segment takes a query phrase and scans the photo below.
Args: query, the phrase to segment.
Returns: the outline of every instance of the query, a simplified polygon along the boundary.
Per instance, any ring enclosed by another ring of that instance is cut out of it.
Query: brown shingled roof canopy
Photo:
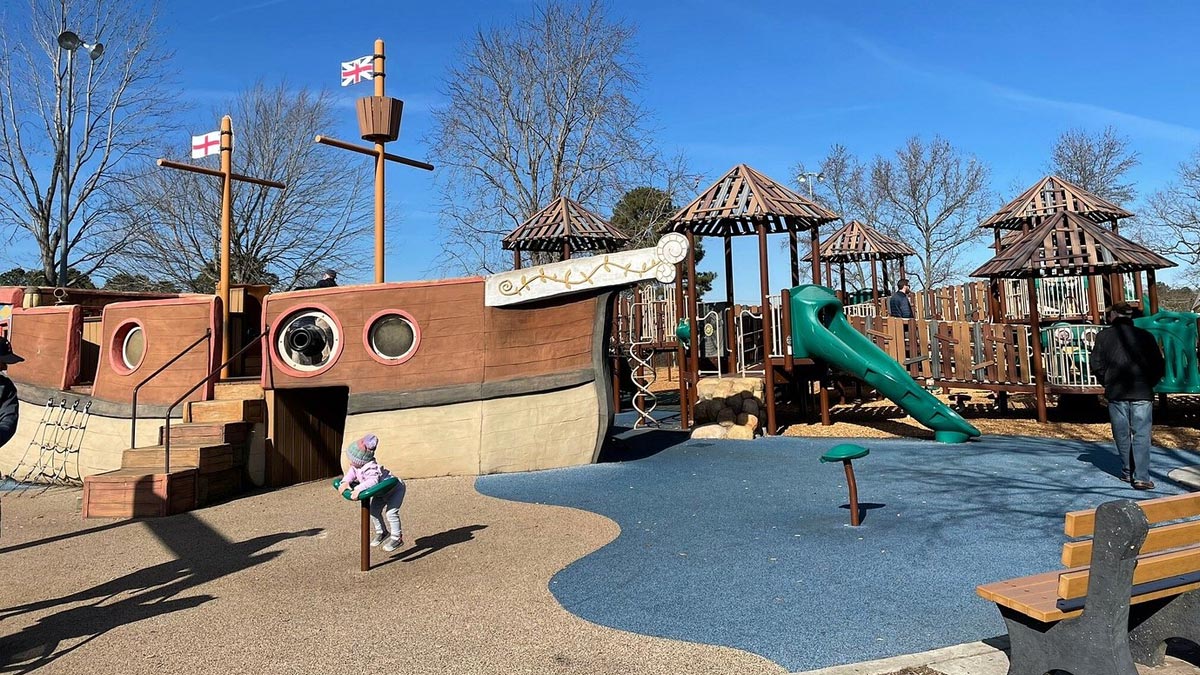
[[[569,198],[561,195],[503,238],[502,247],[507,250],[556,252],[562,250],[565,242],[571,251],[615,251],[627,243],[629,238],[606,221]]]
[[[672,217],[662,232],[686,232],[690,230],[701,236],[733,236],[757,234],[760,223],[766,225],[769,234],[793,231],[804,231],[837,219],[837,215],[808,200],[761,173],[744,164],[739,164]]]
[[[1095,222],[1107,222],[1135,215],[1121,207],[1059,177],[1051,175],[1042,179],[981,223],[979,227],[992,227],[1017,230],[1037,225],[1056,212],[1065,211],[1077,213]]]
[[[971,273],[971,277],[1004,278],[1028,278],[1058,276],[1077,276],[1145,271],[1173,267],[1175,263],[1113,232],[1082,214],[1069,211],[1059,211],[1009,246],[996,256]]]
[[[900,242],[857,220],[852,220],[830,236],[819,247],[819,259],[824,262],[834,262],[839,263],[878,260],[897,260],[916,255],[915,251],[906,244]],[[811,260],[811,252],[805,256],[805,260]]]

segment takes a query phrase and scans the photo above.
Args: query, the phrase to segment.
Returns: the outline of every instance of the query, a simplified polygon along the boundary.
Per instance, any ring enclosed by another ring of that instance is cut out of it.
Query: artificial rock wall
[[[697,383],[698,400],[693,414],[695,426],[691,438],[720,439],[725,438],[747,440],[753,439],[760,429],[760,418],[765,408],[763,401],[765,387],[764,380],[759,378],[726,378],[704,378]]]

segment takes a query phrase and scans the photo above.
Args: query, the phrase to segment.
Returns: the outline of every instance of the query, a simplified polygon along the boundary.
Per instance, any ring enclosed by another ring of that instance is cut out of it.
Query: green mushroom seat
[[[834,462],[858,459],[866,456],[870,453],[868,449],[855,444],[845,443],[833,447],[820,457],[820,462]]]
[[[393,475],[370,487],[360,492],[356,500],[361,501],[368,499],[377,494],[386,493],[399,483],[399,479]],[[351,488],[345,488],[341,493],[344,498],[348,500],[352,499],[350,496],[352,492]],[[332,481],[335,488],[340,487],[341,482],[341,478],[337,478]]]

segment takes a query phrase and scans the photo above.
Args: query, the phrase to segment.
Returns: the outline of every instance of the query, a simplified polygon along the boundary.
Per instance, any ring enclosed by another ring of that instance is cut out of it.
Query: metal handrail
[[[160,374],[167,368],[172,365],[202,342],[206,340],[211,340],[212,333],[212,329],[208,328],[203,335],[180,352],[140,382],[134,387],[132,396],[131,425],[131,436],[130,449],[136,449],[136,430],[138,414],[137,401],[139,392],[142,386],[146,384]]]
[[[170,445],[170,420],[172,411],[189,396],[200,387],[211,380],[227,366],[243,354],[267,335],[270,329],[270,325],[264,326],[264,330],[258,334],[239,350],[210,372],[201,380],[194,385],[171,404],[168,408],[164,418],[163,436],[164,454],[164,473],[169,473]]]

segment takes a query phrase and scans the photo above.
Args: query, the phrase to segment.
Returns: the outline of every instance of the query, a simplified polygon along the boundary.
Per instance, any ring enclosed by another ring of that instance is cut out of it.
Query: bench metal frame
[[[1009,631],[1011,648],[1009,675],[1043,675],[1048,671],[1059,670],[1078,675],[1138,675],[1134,664],[1159,665],[1163,663],[1167,638],[1184,638],[1200,644],[1200,596],[1194,591],[1131,606],[1131,596],[1138,594],[1132,584],[1138,556],[1150,528],[1146,515],[1132,500],[1118,500],[1097,507],[1089,580],[1082,615],[1052,623],[1042,622],[1013,609],[997,605]]]

